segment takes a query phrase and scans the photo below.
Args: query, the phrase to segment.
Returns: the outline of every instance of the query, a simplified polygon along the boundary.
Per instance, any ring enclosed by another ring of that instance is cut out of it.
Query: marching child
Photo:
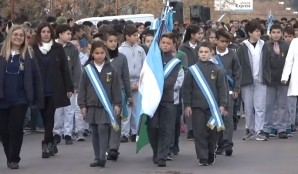
[[[199,54],[200,60],[194,65],[190,67],[185,76],[183,87],[183,102],[185,110],[185,116],[192,117],[192,122],[195,145],[196,153],[199,160],[199,165],[203,166],[207,166],[215,163],[215,156],[214,154],[218,137],[218,132],[224,128],[221,116],[225,116],[225,108],[227,105],[227,88],[225,80],[225,75],[220,67],[210,61],[212,50],[212,45],[207,42],[203,42],[199,48]],[[218,120],[214,125],[211,119]]]
[[[133,101],[135,102],[137,101],[138,89],[138,85],[140,77],[141,70],[146,57],[146,54],[144,50],[141,46],[137,44],[139,37],[138,31],[136,27],[130,24],[124,27],[123,34],[125,42],[121,44],[119,48],[119,52],[125,55],[127,59],[129,69],[130,77],[131,93]],[[132,106],[127,108],[128,112],[128,115],[127,120],[122,122],[122,135],[121,142],[128,142],[128,138],[131,131],[131,135],[130,138],[132,142],[136,141],[137,128],[136,119],[136,106]]]
[[[184,40],[183,38],[183,43],[179,48],[179,50],[183,51],[187,56],[188,60],[188,67],[193,65],[197,63],[198,61],[198,47],[200,44],[200,40],[202,40],[203,36],[204,36],[203,31],[204,30],[197,25],[189,25],[186,30]],[[193,133],[192,122],[192,118],[188,117],[187,116],[186,121],[188,131],[187,138],[190,141],[194,140],[193,139]]]
[[[229,84],[228,88],[229,92],[228,100],[229,100],[229,113],[225,118],[224,116],[225,131],[220,133],[218,143],[218,147],[216,153],[219,154],[225,153],[227,156],[231,156],[233,152],[233,140],[232,142],[234,127],[233,116],[234,100],[238,98],[238,95],[240,91],[241,75],[241,67],[236,52],[228,48],[231,40],[230,35],[225,29],[219,29],[216,33],[217,42],[216,51],[216,60],[218,61],[218,65],[225,71],[225,75],[228,80]]]
[[[117,33],[114,31],[109,31],[103,36],[103,40],[107,48],[108,53],[109,53],[111,64],[114,66],[117,71],[120,81],[121,88],[122,94],[122,103],[123,107],[122,108],[121,115],[122,116],[117,118],[117,121],[120,126],[121,124],[121,118],[122,117],[125,118],[128,116],[126,105],[127,101],[129,103],[129,107],[133,105],[133,101],[131,97],[130,79],[128,65],[126,56],[118,51],[118,44]],[[110,140],[109,141],[109,145],[108,160],[112,160],[116,161],[118,158],[118,152],[120,144],[121,135],[121,131],[119,131],[111,130]]]
[[[92,133],[92,141],[94,152],[95,158],[94,162],[90,164],[90,167],[95,167],[97,166],[104,167],[106,163],[106,153],[108,149],[109,143],[109,137],[111,129],[111,123],[114,129],[115,118],[114,116],[118,117],[120,113],[121,102],[122,102],[120,81],[119,80],[116,69],[111,65],[110,61],[107,57],[107,52],[104,43],[100,41],[96,41],[92,44],[90,56],[84,67],[85,70],[83,71],[80,83],[78,95],[78,104],[81,109],[83,115],[85,120],[90,124]]]

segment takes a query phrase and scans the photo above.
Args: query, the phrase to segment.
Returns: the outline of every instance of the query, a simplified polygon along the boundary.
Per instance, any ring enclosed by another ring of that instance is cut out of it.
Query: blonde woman
[[[22,27],[18,25],[13,25],[9,30],[6,39],[1,46],[0,59],[0,131],[0,135],[2,139],[2,142],[7,160],[7,167],[11,169],[19,169],[20,153],[23,140],[23,124],[28,107],[39,107],[42,101],[42,85],[40,72],[35,59],[28,49],[26,38],[26,33]]]

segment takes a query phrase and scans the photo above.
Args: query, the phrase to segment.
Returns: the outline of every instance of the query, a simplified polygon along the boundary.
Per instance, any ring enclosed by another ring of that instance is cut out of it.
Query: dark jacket
[[[225,76],[222,69],[217,65],[209,61],[203,61],[199,60],[197,64],[205,78],[213,94],[216,101],[217,101],[219,107],[220,106],[227,107],[228,100],[226,83]],[[184,81],[183,88],[183,99],[184,107],[192,107],[209,108],[208,102],[207,101],[203,93],[198,85],[195,80],[190,71],[189,70],[186,74]],[[214,80],[210,77],[214,75],[216,75],[215,76]]]
[[[24,86],[26,94],[27,99],[29,106],[34,105],[40,107],[43,105],[42,84],[40,72],[35,58],[31,58],[31,57],[27,51],[24,61]],[[3,84],[4,79],[6,71],[6,59],[1,56],[0,57],[0,98],[3,98],[5,92]]]
[[[238,49],[237,48],[237,53],[238,57],[242,70],[242,76],[241,83],[241,87],[246,85],[250,85],[254,83],[254,81],[252,73],[251,65],[250,61],[249,50],[245,43],[242,43]],[[261,54],[262,56],[262,65],[260,66],[262,71],[262,83],[266,85],[270,83],[271,81],[271,54],[269,49],[267,45],[265,43],[262,48]]]
[[[80,82],[81,72],[81,64],[79,56],[79,52],[76,46],[75,46],[70,42],[69,42],[63,47],[66,55],[71,77],[74,88],[74,90],[78,90],[79,82]]]
[[[240,86],[242,74],[241,67],[239,63],[239,60],[237,55],[233,50],[229,49],[227,50],[229,50],[228,54],[222,56],[218,55],[223,63],[225,72],[232,78],[234,82],[234,86],[233,89],[230,85],[230,90],[233,90],[233,92],[240,92]]]
[[[197,63],[198,61],[198,49],[199,43],[197,43],[197,47],[194,49],[190,47],[189,42],[186,42],[182,44],[179,48],[179,50],[180,50],[186,54],[187,55],[188,63],[188,67],[189,67]]]
[[[50,58],[50,71],[49,73],[51,84],[52,95],[55,108],[64,107],[70,105],[70,101],[68,97],[67,96],[67,92],[73,92],[73,85],[72,83],[68,65],[67,58],[66,56],[62,45],[57,43],[53,42],[51,49],[47,54]],[[42,60],[44,56],[41,52],[37,46],[33,48],[36,58],[40,71],[42,79],[43,85],[43,96],[45,93],[45,85],[46,75],[45,68],[43,60]]]
[[[125,93],[127,98],[131,98],[131,92],[130,81],[130,77],[128,65],[127,59],[125,55],[121,53],[117,53],[119,54],[115,57],[110,57],[114,59],[113,60],[111,63],[115,68],[119,77],[120,83],[121,88],[125,90]]]
[[[165,80],[164,83],[164,87],[162,96],[161,101],[168,102],[174,102],[174,87],[177,80],[180,67],[180,63],[178,63],[173,69]],[[166,52],[168,53],[162,53],[162,57],[163,65],[164,66],[171,60],[174,58],[171,52]]]
[[[274,45],[274,41],[269,41],[266,43],[268,46],[270,50],[270,52],[272,56],[272,60],[271,75],[271,83],[268,83],[269,86],[282,86],[286,85],[281,83],[281,78],[283,71],[283,70],[285,63],[285,59],[286,59],[289,47],[290,44],[284,41],[280,40],[278,42],[280,50],[280,54],[279,55],[275,54],[273,47]]]
[[[103,67],[100,73],[98,72],[96,66],[95,68],[94,62],[90,62],[90,64],[94,67],[105,90],[109,99],[114,106],[118,106],[121,107],[122,99],[120,83],[118,75],[116,70],[114,66],[112,66],[112,65],[108,59],[106,59]],[[92,106],[99,107],[103,107],[103,106],[97,95],[91,82],[85,70],[84,70],[82,74],[81,80],[80,82],[77,101],[80,108],[86,108]],[[107,83],[107,73],[111,73],[111,81]]]

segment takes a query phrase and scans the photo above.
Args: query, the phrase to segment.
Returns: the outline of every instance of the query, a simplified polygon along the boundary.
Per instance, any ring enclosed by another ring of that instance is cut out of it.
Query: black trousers
[[[19,163],[21,159],[20,157],[20,153],[23,141],[23,129],[24,121],[28,107],[28,105],[26,104],[22,104],[20,105],[16,105],[6,109],[0,109],[0,136],[1,136],[5,154],[8,162],[14,162]]]
[[[147,122],[147,130],[149,142],[152,148],[154,157],[157,157],[158,161],[160,159],[166,160],[169,152],[170,152],[170,147],[173,141],[174,132],[175,126],[176,110],[175,106],[173,102],[161,102],[158,107],[157,110],[152,118],[148,117]]]
[[[175,127],[173,141],[172,145],[171,145],[170,149],[171,151],[173,147],[178,147],[179,143],[180,134],[181,124],[182,107],[182,103],[179,104],[174,106],[176,107],[176,111],[175,116],[176,114],[175,123]]]
[[[192,108],[192,119],[193,131],[195,146],[196,153],[197,155],[197,159],[203,159],[207,160],[209,156],[209,154],[214,154],[215,151],[219,133],[218,133],[216,128],[215,127],[212,131],[209,127],[206,126],[211,116],[211,114],[210,109],[194,108]]]
[[[46,144],[53,142],[54,138],[53,137],[54,117],[55,112],[56,108],[54,106],[53,99],[50,95],[50,97],[45,97],[45,103],[44,101],[45,106],[43,110],[42,108],[40,111],[43,122],[45,132],[44,134],[44,138],[43,143]]]

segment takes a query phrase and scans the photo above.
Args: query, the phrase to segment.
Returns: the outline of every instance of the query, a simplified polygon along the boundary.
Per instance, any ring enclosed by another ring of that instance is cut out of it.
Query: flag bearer
[[[162,52],[162,61],[163,63],[165,76],[164,85],[161,101],[157,109],[152,118],[148,117],[147,124],[147,130],[149,141],[153,151],[153,163],[158,165],[160,167],[166,167],[166,161],[173,139],[175,126],[176,112],[176,108],[174,104],[174,90],[175,84],[178,78],[178,74],[180,75],[184,75],[183,69],[181,69],[181,73],[179,73],[180,65],[180,60],[173,57],[172,52],[177,42],[176,39],[175,34],[171,33],[166,33],[162,35],[160,43],[160,48]]]

